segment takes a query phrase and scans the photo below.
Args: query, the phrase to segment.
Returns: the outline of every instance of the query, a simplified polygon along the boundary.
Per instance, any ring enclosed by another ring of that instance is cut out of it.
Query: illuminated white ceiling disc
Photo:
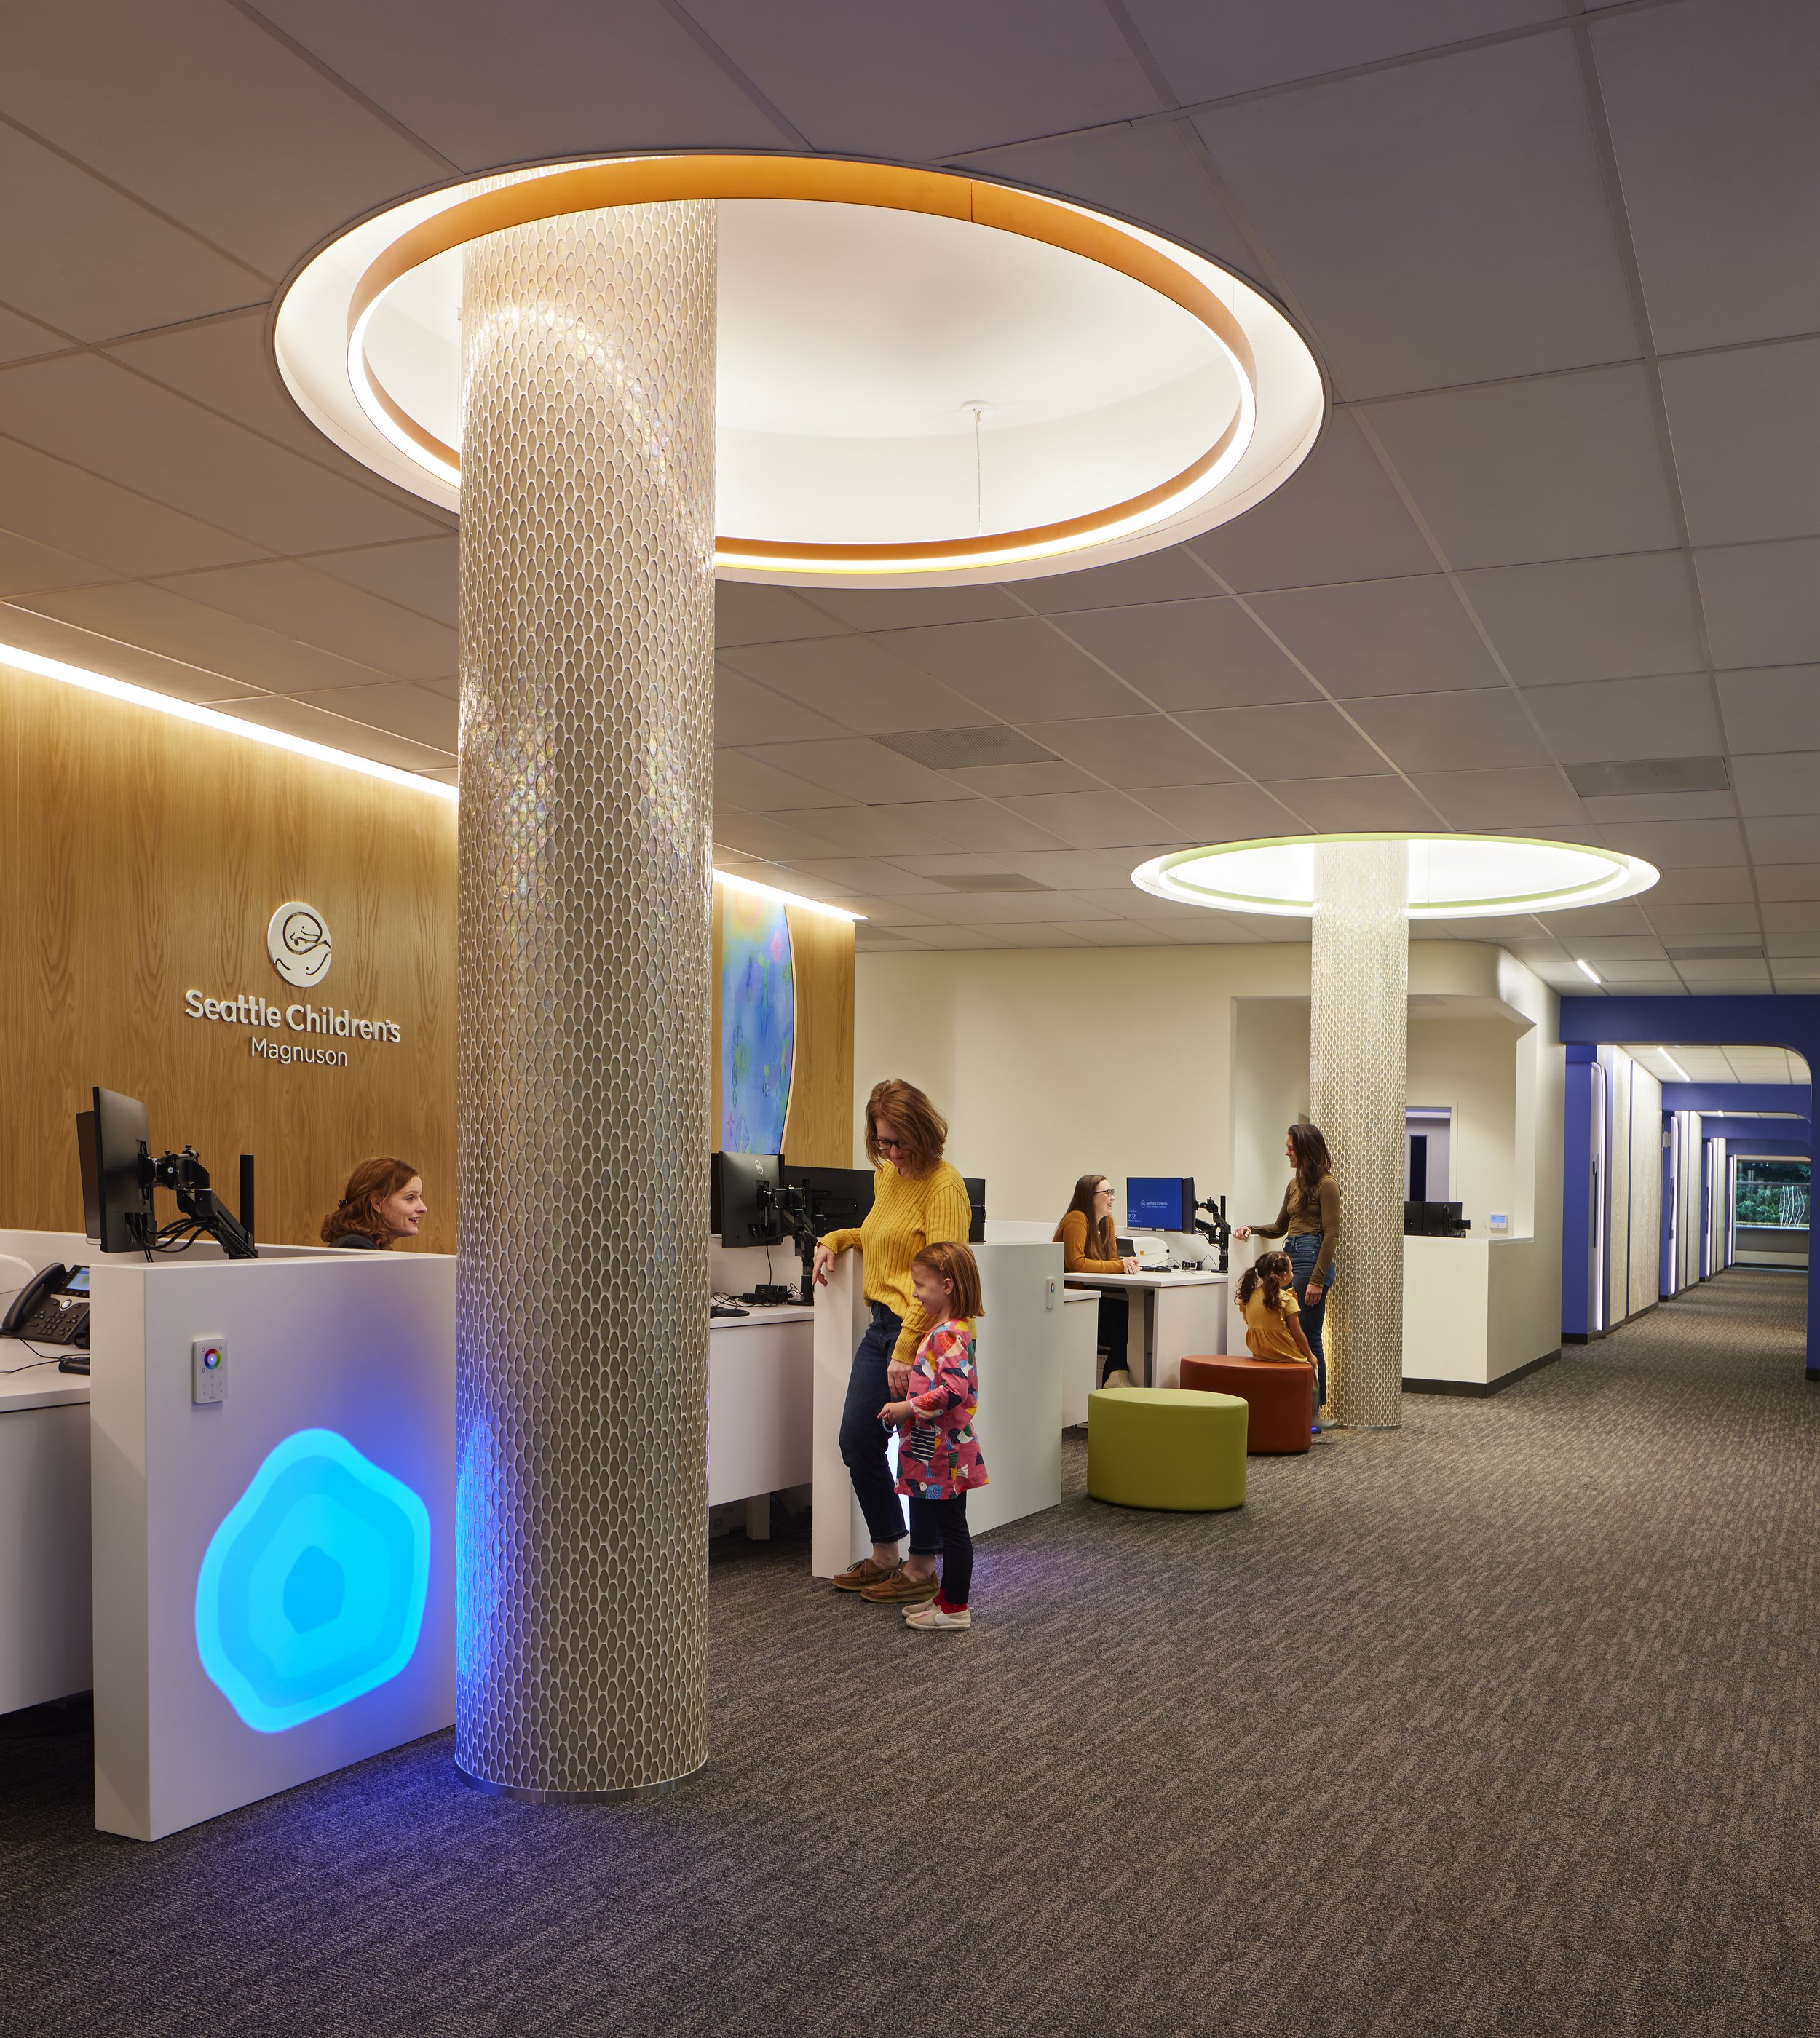
[[[1658,881],[1657,869],[1640,858],[1606,848],[1549,841],[1469,835],[1413,835],[1393,832],[1269,839],[1216,845],[1173,853],[1143,865],[1132,874],[1134,884],[1162,898],[1219,910],[1288,917],[1310,917],[1314,910],[1315,843],[1402,841],[1409,846],[1409,915],[1411,920],[1450,919],[1556,912],[1636,896]]]
[[[719,209],[717,569],[722,578],[817,585],[954,585],[1078,570],[1160,548],[1228,521],[1282,486],[1312,448],[1325,413],[1320,373],[1306,344],[1280,309],[1249,285],[1192,250],[1079,205],[964,175],[816,158],[681,155],[594,159],[474,179],[409,201],[341,234],[304,267],[282,298],[273,331],[279,372],[299,406],[336,443],[392,482],[452,510],[460,500],[462,251],[480,235],[530,220],[665,199],[713,199]]]

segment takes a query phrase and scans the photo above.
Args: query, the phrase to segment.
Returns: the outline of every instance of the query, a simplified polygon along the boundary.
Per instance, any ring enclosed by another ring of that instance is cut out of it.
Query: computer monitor
[[[985,1239],[986,1201],[986,1184],[984,1178],[962,1178],[968,1192],[971,1207],[970,1225],[968,1237],[969,1244],[981,1244]]]
[[[1131,1226],[1181,1233],[1192,1231],[1197,1199],[1192,1178],[1131,1177],[1126,1183],[1126,1222]]]
[[[85,1177],[93,1172],[97,1220],[93,1233],[104,1252],[132,1251],[150,1244],[156,1233],[146,1113],[141,1101],[96,1086],[92,1112],[81,1115],[89,1120],[90,1159],[85,1165]]]
[[[779,1184],[779,1157],[721,1152],[715,1157],[715,1194],[711,1197],[711,1221],[716,1224],[723,1247],[779,1244],[784,1235],[776,1194]],[[761,1182],[768,1193],[761,1192]]]
[[[828,1230],[856,1227],[863,1222],[873,1205],[874,1176],[873,1170],[819,1167],[794,1164],[785,1157],[779,1162],[779,1182],[784,1188],[797,1188],[803,1190],[817,1236]]]

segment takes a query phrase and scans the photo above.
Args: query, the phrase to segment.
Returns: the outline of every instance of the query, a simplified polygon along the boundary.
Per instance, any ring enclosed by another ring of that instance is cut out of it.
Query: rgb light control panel
[[[199,1406],[221,1403],[225,1398],[226,1353],[225,1341],[218,1338],[199,1338],[192,1341],[191,1354],[192,1403]]]

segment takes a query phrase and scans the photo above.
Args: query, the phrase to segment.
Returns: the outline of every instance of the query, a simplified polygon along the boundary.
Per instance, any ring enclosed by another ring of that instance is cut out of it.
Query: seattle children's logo
[[[268,955],[279,976],[288,983],[305,989],[319,984],[327,975],[332,956],[332,941],[325,919],[317,910],[305,902],[294,900],[280,905],[271,918],[267,936]]]

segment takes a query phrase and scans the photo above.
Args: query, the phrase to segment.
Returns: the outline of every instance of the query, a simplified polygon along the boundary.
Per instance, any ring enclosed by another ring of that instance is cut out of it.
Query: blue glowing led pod
[[[264,1733],[280,1733],[340,1707],[397,1676],[418,1646],[427,1594],[430,1540],[430,1514],[417,1494],[331,1430],[297,1431],[274,1448],[211,1537],[198,1575],[195,1606],[196,1643],[204,1670],[247,1725]]]

